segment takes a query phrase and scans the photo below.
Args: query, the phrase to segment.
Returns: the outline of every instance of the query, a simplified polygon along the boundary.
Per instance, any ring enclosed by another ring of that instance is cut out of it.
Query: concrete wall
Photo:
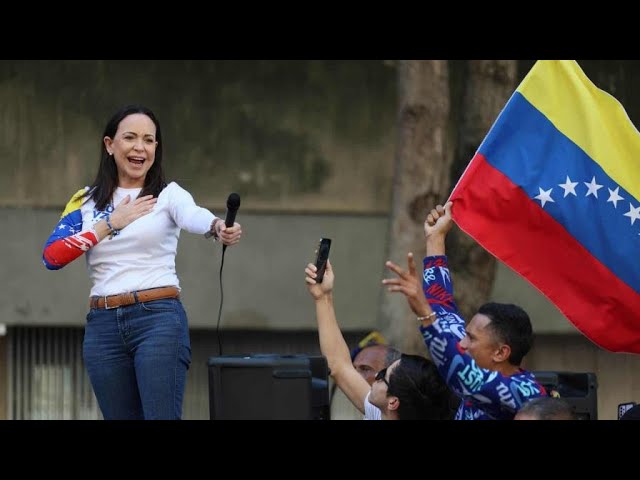
[[[490,300],[502,303],[515,303],[525,309],[531,317],[535,333],[580,333],[550,301],[534,287],[508,267],[499,261]]]
[[[303,283],[303,270],[321,236],[334,238],[331,255],[337,275],[336,310],[343,329],[365,331],[375,328],[385,256],[395,143],[396,78],[392,64],[372,61],[0,61],[0,224],[3,228],[0,270],[0,323],[12,325],[84,325],[89,287],[83,258],[57,272],[48,272],[40,262],[42,246],[72,192],[91,182],[96,170],[102,130],[109,115],[124,103],[142,103],[151,107],[162,121],[167,175],[192,192],[198,203],[221,214],[227,194],[236,190],[243,196],[239,219],[246,231],[241,245],[227,250],[224,276],[225,296],[222,329],[315,330],[313,305]],[[531,369],[596,371],[600,383],[599,402],[601,418],[614,418],[617,403],[638,399],[637,358],[603,352],[580,335],[570,335],[577,331],[545,297],[500,263],[492,293],[493,300],[518,303],[528,311],[540,338],[527,361]],[[183,232],[176,263],[192,328],[215,328],[219,301],[220,246]],[[639,117],[640,99],[635,89],[640,63],[586,61],[581,63],[589,76],[620,99],[634,121]],[[5,338],[0,336],[0,386],[5,369]],[[0,420],[6,408],[0,395]],[[522,61],[522,76],[531,66]],[[403,261],[403,252],[397,252],[396,261]]]
[[[313,328],[313,314],[303,283],[303,267],[312,257],[316,241],[322,234],[334,238],[332,255],[338,275],[337,296],[338,315],[345,328],[364,329],[375,326],[385,252],[395,143],[395,71],[393,64],[377,61],[0,61],[0,220],[3,226],[0,302],[0,321],[9,324],[83,324],[89,287],[82,259],[58,272],[47,272],[40,263],[41,248],[69,196],[94,178],[102,131],[109,114],[125,103],[141,102],[152,107],[162,121],[167,175],[192,192],[198,203],[221,213],[228,192],[236,190],[243,196],[240,220],[246,232],[240,247],[229,250],[224,280],[227,293],[223,325],[251,328]],[[215,326],[218,303],[219,248],[184,232],[177,261],[186,304],[193,326]],[[530,313],[538,332],[572,333],[576,330],[542,295],[501,264],[494,287],[492,298],[522,304]],[[628,86],[637,67],[617,70],[616,64],[589,61],[582,64],[592,77],[621,97],[633,118],[640,109]]]
[[[304,285],[304,266],[311,261],[319,238],[324,235],[333,239],[331,255],[337,278],[335,299],[338,318],[343,328],[357,330],[373,329],[376,325],[379,295],[384,294],[379,283],[383,277],[388,221],[385,216],[343,215],[243,214],[241,210],[238,216],[245,232],[241,245],[227,249],[223,277],[225,297],[222,328],[279,329],[315,329],[313,305]],[[0,290],[0,323],[36,325],[82,325],[86,316],[89,287],[84,257],[58,271],[47,271],[41,261],[42,246],[60,213],[45,209],[5,209],[0,209],[0,218],[5,229],[3,239],[5,259],[0,264],[0,274],[5,287]],[[215,328],[219,303],[219,271],[221,255],[221,246],[183,231],[179,244],[177,269],[183,291],[183,298],[192,327]],[[551,303],[512,271],[500,264],[492,296],[495,300],[521,304],[530,314],[538,333],[576,332],[574,328]],[[396,263],[405,259],[391,257]]]
[[[390,197],[395,135],[395,69],[380,61],[47,61],[2,61],[0,69],[0,206],[34,206],[57,207],[65,204],[73,193],[93,180],[97,170],[102,133],[108,118],[124,104],[143,103],[158,115],[162,128],[166,174],[197,196],[203,205],[223,206],[229,191],[240,192],[245,209],[256,211],[322,211],[387,213]]]
[[[174,180],[192,193],[198,203],[223,215],[227,195],[234,190],[243,196],[239,219],[246,231],[241,246],[228,250],[224,278],[226,295],[223,325],[252,328],[313,328],[312,306],[303,285],[303,268],[310,259],[321,234],[334,238],[333,257],[346,290],[336,303],[348,326],[368,328],[374,326],[392,180],[395,142],[395,67],[382,61],[0,61],[0,218],[9,234],[2,239],[4,261],[0,265],[4,288],[0,291],[0,322],[15,324],[78,325],[84,322],[89,289],[83,258],[57,272],[45,271],[40,263],[41,248],[71,194],[91,182],[97,169],[102,132],[109,115],[126,103],[142,103],[152,108],[160,119],[164,142],[164,166],[169,180]],[[192,326],[215,327],[219,296],[218,272],[221,248],[183,232],[177,265]],[[359,261],[361,250],[367,252],[374,262]]]
[[[304,268],[314,257],[314,252],[320,236],[333,238],[331,255],[337,278],[336,309],[345,328],[366,329],[375,326],[379,288],[383,265],[386,219],[377,216],[283,215],[242,214],[242,209],[237,217],[245,232],[241,244],[227,249],[223,274],[224,294],[223,327],[261,329],[315,329],[314,306],[304,284]],[[0,265],[4,286],[0,291],[0,323],[38,325],[83,325],[88,308],[89,283],[83,256],[59,271],[48,271],[41,262],[42,246],[60,213],[46,210],[0,209],[0,215],[7,231],[3,239],[6,257]],[[177,269],[183,291],[183,298],[192,327],[215,328],[219,304],[219,272],[221,256],[220,245],[183,231],[180,238]]]

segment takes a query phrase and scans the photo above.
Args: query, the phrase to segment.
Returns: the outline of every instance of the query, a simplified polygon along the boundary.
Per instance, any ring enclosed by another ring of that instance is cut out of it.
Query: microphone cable
[[[216,329],[216,335],[218,343],[219,349],[219,356],[222,356],[222,345],[220,332],[220,328],[221,316],[223,304],[223,291],[222,274],[224,263],[225,253],[226,249],[226,245],[223,245],[221,261],[220,269],[219,274],[220,296],[220,302],[217,322]]]
[[[224,295],[223,291],[222,274],[224,263],[224,259],[227,245],[223,243],[221,262],[219,275],[220,287],[220,303],[216,328],[216,336],[218,341],[219,351],[219,356],[222,356],[222,344],[220,330],[220,326]],[[236,214],[240,206],[240,195],[234,192],[229,195],[227,201],[227,210],[224,223],[227,228],[234,226]],[[207,232],[204,237],[208,238],[211,236],[211,232]]]

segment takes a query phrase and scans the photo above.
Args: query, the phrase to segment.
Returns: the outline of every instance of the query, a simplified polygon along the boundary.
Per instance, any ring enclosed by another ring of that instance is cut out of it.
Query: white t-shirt
[[[369,400],[370,390],[366,395],[364,399],[364,407],[365,413],[364,420],[382,420],[381,410],[377,407],[370,403]]]
[[[111,239],[105,238],[86,253],[87,266],[92,284],[91,295],[110,295],[163,286],[180,286],[175,269],[176,250],[181,228],[196,234],[203,234],[209,230],[215,215],[208,210],[196,205],[191,194],[172,181],[160,194],[152,212],[132,222]],[[131,201],[136,200],[141,188],[127,189],[118,187],[114,192],[113,205],[109,205],[104,212],[95,211],[95,203],[92,198],[81,206],[83,230],[89,228],[109,214],[127,195],[131,195]]]

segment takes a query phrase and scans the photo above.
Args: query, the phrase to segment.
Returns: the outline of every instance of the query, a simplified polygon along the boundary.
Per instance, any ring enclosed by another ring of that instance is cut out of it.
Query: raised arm
[[[426,327],[434,323],[438,314],[450,312],[457,314],[457,307],[453,299],[453,290],[445,254],[445,241],[447,233],[451,230],[453,223],[450,212],[452,203],[448,202],[444,207],[440,205],[430,211],[424,223],[426,250],[427,256],[424,260],[424,267],[422,279],[419,278],[413,261],[413,254],[409,253],[407,257],[407,272],[391,261],[386,261],[385,266],[398,277],[383,280],[383,284],[388,286],[388,292],[399,292],[404,294],[420,326]]]
[[[450,388],[460,396],[474,402],[488,415],[497,418],[504,418],[504,411],[514,412],[529,398],[543,394],[543,389],[531,378],[521,375],[506,377],[496,371],[492,371],[479,367],[471,356],[460,345],[460,341],[466,334],[464,321],[460,316],[453,298],[453,288],[447,258],[445,254],[445,239],[452,226],[450,202],[443,207],[439,206],[429,212],[424,224],[427,255],[424,260],[424,267],[422,278],[418,277],[411,254],[408,255],[408,270],[404,270],[392,262],[386,262],[387,268],[396,274],[396,278],[386,279],[382,282],[389,287],[389,291],[404,294],[413,312],[422,319],[418,323],[426,345],[436,366]]]
[[[424,227],[426,243],[426,256],[445,256],[445,242],[446,236],[453,226],[453,222],[451,214],[451,210],[452,202],[448,202],[444,206],[438,205],[428,213],[424,223]]]
[[[544,393],[534,379],[520,376],[514,377],[506,377],[497,372],[480,368],[469,354],[460,348],[459,341],[465,334],[464,322],[455,309],[444,308],[455,304],[448,300],[430,305],[425,298],[413,261],[413,257],[410,252],[407,257],[408,269],[404,270],[392,262],[386,262],[387,268],[396,274],[395,278],[383,280],[389,291],[403,293],[415,315],[423,319],[418,323],[426,345],[435,364],[447,384],[458,396],[470,398],[491,417],[504,418],[503,411],[515,412],[527,399]],[[438,298],[443,299],[443,295],[449,295],[448,268],[445,256],[437,256],[425,258],[424,282],[431,287],[437,286],[442,295]],[[438,263],[432,265],[431,261]]]
[[[310,263],[305,270],[307,287],[315,302],[321,352],[327,359],[330,372],[337,385],[360,411],[364,413],[364,398],[370,390],[369,384],[357,371],[353,366],[348,347],[340,330],[335,314],[332,294],[334,279],[334,273],[331,264],[328,260],[322,284],[316,283],[316,266]]]

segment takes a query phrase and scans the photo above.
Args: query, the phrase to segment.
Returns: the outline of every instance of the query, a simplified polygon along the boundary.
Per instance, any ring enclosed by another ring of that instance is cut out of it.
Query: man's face
[[[385,368],[385,360],[387,352],[385,347],[380,345],[376,345],[372,346],[366,347],[358,353],[353,361],[353,365],[363,378],[371,385],[373,384],[377,372]]]
[[[466,328],[467,335],[460,341],[460,347],[466,351],[475,361],[478,366],[486,369],[495,370],[496,363],[493,358],[498,351],[500,344],[495,340],[492,330],[488,327],[491,322],[490,318],[483,314],[477,313],[471,320]]]
[[[382,410],[389,408],[389,402],[392,398],[392,394],[389,390],[389,380],[395,368],[400,364],[400,360],[395,360],[389,367],[381,369],[381,375],[379,380],[375,380],[375,374],[374,377],[374,382],[371,387],[369,398],[370,403]],[[383,372],[385,376],[381,376]]]

